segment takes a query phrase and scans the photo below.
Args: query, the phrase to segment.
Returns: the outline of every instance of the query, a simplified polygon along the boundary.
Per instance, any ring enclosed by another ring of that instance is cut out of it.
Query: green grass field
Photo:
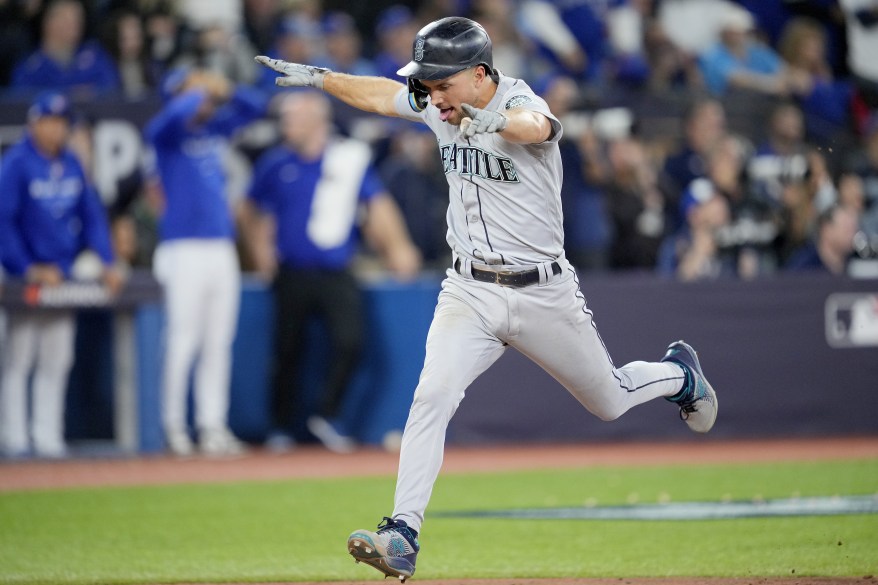
[[[878,494],[878,460],[745,465],[625,468],[607,467],[573,470],[440,476],[422,534],[416,579],[495,577],[781,576],[788,575],[861,576],[878,573],[878,514],[865,515],[692,521],[475,520],[429,517],[429,513],[504,508],[623,504],[634,499],[640,502],[743,500],[767,498]],[[0,583],[30,584],[147,583],[336,580],[381,580],[379,572],[353,562],[344,548],[347,535],[355,528],[372,528],[391,508],[395,477],[20,492],[0,493]]]

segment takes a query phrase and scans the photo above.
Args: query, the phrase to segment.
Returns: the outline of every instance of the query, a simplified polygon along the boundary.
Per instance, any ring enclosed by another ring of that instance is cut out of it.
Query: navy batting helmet
[[[417,33],[413,46],[413,60],[397,71],[397,75],[419,80],[435,80],[444,79],[466,69],[480,65],[484,65],[489,75],[493,73],[492,44],[488,34],[482,26],[474,21],[461,17],[447,17],[428,24]]]

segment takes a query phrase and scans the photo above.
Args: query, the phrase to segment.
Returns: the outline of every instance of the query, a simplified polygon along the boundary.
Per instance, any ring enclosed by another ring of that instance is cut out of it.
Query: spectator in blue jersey
[[[72,92],[91,94],[114,91],[120,88],[119,75],[112,59],[96,41],[90,40],[83,41],[85,18],[83,6],[76,0],[51,0],[46,8],[42,23],[42,37],[39,49],[16,65],[12,73],[11,87],[22,90],[63,89]]]
[[[167,315],[165,357],[163,379],[163,421],[167,443],[173,453],[183,456],[192,454],[195,448],[186,424],[186,400],[190,370],[194,367],[195,419],[200,450],[207,455],[231,455],[243,452],[243,445],[228,429],[227,422],[230,386],[231,348],[237,324],[240,289],[239,265],[234,240],[232,215],[227,200],[225,172],[222,159],[227,139],[239,128],[262,115],[265,109],[263,97],[253,89],[233,86],[227,79],[215,73],[199,70],[176,69],[166,77],[161,90],[169,100],[145,128],[146,138],[155,151],[158,174],[164,194],[165,206],[160,222],[160,242],[154,255],[154,272],[164,288]]]
[[[360,358],[364,331],[364,316],[360,290],[350,268],[357,249],[359,229],[384,260],[389,269],[400,278],[412,278],[420,268],[420,254],[410,241],[403,219],[391,196],[386,192],[371,163],[371,151],[367,143],[335,137],[331,131],[331,109],[328,99],[321,93],[306,91],[286,95],[281,103],[282,144],[264,154],[257,163],[245,213],[248,236],[259,271],[273,280],[277,315],[274,377],[272,382],[274,431],[267,441],[270,449],[293,445],[289,432],[300,397],[301,376],[300,363],[305,344],[306,322],[314,314],[325,321],[330,338],[331,354],[318,412],[307,418],[307,429],[328,448],[337,452],[349,452],[356,444],[337,417],[347,387]],[[360,226],[361,210],[365,212],[365,222]]]
[[[38,287],[56,287],[69,280],[77,257],[86,250],[96,252],[103,264],[103,282],[114,295],[122,284],[119,271],[114,268],[106,214],[79,161],[67,147],[71,121],[71,107],[67,97],[57,91],[39,95],[28,110],[28,129],[23,139],[5,154],[0,172],[0,245],[3,266],[8,276],[23,279]],[[67,377],[73,361],[75,322],[73,312],[57,310],[41,312],[22,311],[10,314],[8,342],[4,358],[2,385],[0,389],[0,446],[7,455],[19,456],[31,453],[41,457],[59,458],[66,455],[63,420]],[[29,432],[27,388],[31,374],[33,397]]]
[[[734,89],[750,91],[766,95],[785,97],[798,90],[806,81],[799,72],[789,70],[778,53],[755,37],[755,22],[753,16],[746,10],[736,5],[728,5],[723,14],[719,41],[698,56],[698,61],[707,89],[715,95],[721,96]]]

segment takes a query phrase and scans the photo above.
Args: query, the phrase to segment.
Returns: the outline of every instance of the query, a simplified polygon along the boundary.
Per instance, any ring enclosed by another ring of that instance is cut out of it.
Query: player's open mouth
[[[445,121],[447,121],[449,117],[450,117],[454,110],[454,108],[441,108],[440,111],[440,120]]]

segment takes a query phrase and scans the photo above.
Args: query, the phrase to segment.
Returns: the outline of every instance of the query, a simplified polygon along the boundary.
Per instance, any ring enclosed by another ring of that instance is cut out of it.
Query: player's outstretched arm
[[[325,91],[351,106],[364,111],[389,116],[398,116],[394,104],[396,94],[404,85],[391,79],[367,76],[358,76],[334,72],[328,69],[288,62],[263,56],[257,56],[256,61],[282,74],[275,82],[280,87],[314,87]]]
[[[460,127],[460,135],[469,138],[476,134],[498,132],[505,139],[511,142],[525,144],[535,144],[544,142],[551,137],[552,127],[548,118],[540,113],[524,109],[512,109],[503,113],[495,111],[476,108],[468,104],[463,104],[462,108],[467,117],[462,120]]]

